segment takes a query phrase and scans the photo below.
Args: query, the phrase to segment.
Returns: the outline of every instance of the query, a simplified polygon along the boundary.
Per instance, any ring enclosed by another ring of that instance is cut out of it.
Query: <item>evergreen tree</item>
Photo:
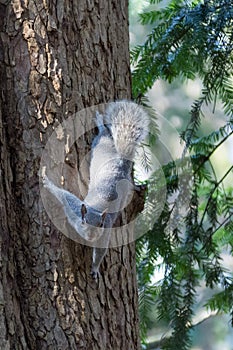
[[[232,29],[233,19],[233,9],[231,0],[203,1],[172,1],[163,9],[146,11],[140,15],[141,23],[153,25],[153,29],[147,37],[145,43],[134,48],[131,53],[133,69],[133,95],[135,99],[143,102],[146,94],[158,78],[171,82],[178,77],[186,79],[200,78],[203,84],[201,96],[192,104],[187,128],[181,133],[181,138],[184,143],[184,151],[182,159],[166,164],[163,169],[167,185],[167,194],[165,206],[159,218],[152,229],[138,243],[138,267],[141,313],[142,332],[145,337],[148,322],[147,315],[152,303],[157,302],[158,318],[169,322],[172,330],[171,335],[161,340],[161,348],[166,350],[189,349],[191,345],[191,331],[194,327],[193,320],[198,285],[204,280],[206,286],[215,290],[221,284],[222,292],[215,292],[205,307],[222,312],[229,313],[233,325],[233,286],[231,273],[225,269],[221,259],[222,250],[228,248],[232,254],[233,242],[233,188],[225,185],[225,180],[232,176],[233,166],[226,169],[220,180],[216,175],[211,156],[233,135],[233,33]],[[209,104],[215,105],[217,100],[221,101],[225,115],[225,125],[208,135],[200,136],[204,105]],[[190,196],[188,208],[181,224],[173,225],[174,219],[187,191],[187,185]],[[154,262],[162,256],[165,272],[163,280],[154,287],[151,283],[151,278],[158,267]],[[191,159],[192,184],[180,180],[180,174],[187,175]],[[177,200],[171,204],[170,198],[176,194]],[[151,4],[159,3],[159,0],[150,0]]]

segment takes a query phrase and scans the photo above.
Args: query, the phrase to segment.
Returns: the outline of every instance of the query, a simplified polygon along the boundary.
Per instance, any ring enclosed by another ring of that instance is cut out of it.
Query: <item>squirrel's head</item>
[[[98,239],[102,234],[105,227],[106,217],[107,213],[107,209],[102,212],[102,213],[95,210],[91,208],[87,208],[85,204],[82,204],[81,209],[82,227],[82,231],[86,233],[85,234],[86,240],[90,241],[94,241]]]

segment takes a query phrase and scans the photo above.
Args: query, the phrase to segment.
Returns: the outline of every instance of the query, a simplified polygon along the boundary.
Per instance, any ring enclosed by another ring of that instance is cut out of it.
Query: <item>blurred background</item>
[[[151,105],[155,108],[158,118],[158,123],[161,133],[167,132],[167,121],[171,125],[171,129],[176,131],[171,133],[167,139],[169,143],[169,149],[176,149],[177,144],[180,132],[184,130],[188,122],[190,115],[190,110],[194,100],[200,96],[202,87],[200,80],[188,81],[182,81],[178,79],[170,84],[164,81],[160,80],[155,83],[148,95]],[[206,288],[204,283],[199,289],[195,323],[197,325],[193,333],[193,343],[192,350],[233,350],[233,329],[230,323],[230,317],[227,315],[213,315],[208,313],[204,306],[208,298],[213,294],[212,290]],[[130,0],[130,38],[131,48],[144,42],[147,35],[151,30],[151,26],[142,26],[139,22],[138,15],[139,13],[152,7],[146,0]],[[211,105],[205,107],[200,133],[200,136],[207,135],[225,124],[226,118],[223,113],[221,104],[217,103],[215,108]],[[217,177],[221,178],[221,174],[233,164],[233,137],[231,137],[228,142],[223,144],[221,148],[213,155],[211,160],[215,168]],[[158,321],[156,317],[156,307],[153,307],[149,316],[150,320],[150,326],[148,330],[148,342],[157,341],[167,334],[168,325]],[[223,254],[224,264],[229,271],[233,271],[233,259],[227,251]],[[163,1],[159,4],[152,5],[154,9],[165,6],[169,1]],[[232,185],[233,178],[229,176],[226,180],[226,186]],[[161,275],[154,278],[154,282],[158,281],[163,275],[161,270]]]

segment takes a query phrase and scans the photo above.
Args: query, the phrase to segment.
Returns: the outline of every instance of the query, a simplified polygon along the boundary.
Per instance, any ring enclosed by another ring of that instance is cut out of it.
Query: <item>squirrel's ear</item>
[[[101,217],[101,227],[103,224],[108,211],[108,208],[107,208],[102,212]]]
[[[82,203],[81,210],[82,223],[83,225],[86,221],[85,216],[87,212],[86,206],[83,204]]]

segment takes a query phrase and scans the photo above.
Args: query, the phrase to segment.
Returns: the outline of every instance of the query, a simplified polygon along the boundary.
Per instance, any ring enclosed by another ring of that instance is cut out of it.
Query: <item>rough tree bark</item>
[[[128,15],[127,0],[26,0],[14,0],[10,2],[2,0],[0,4],[0,203],[0,268],[0,349],[139,349],[137,292],[135,266],[135,252],[133,244],[118,248],[110,249],[104,261],[99,283],[95,283],[89,275],[91,259],[91,249],[67,238],[54,227],[44,210],[40,197],[38,173],[42,151],[54,128],[64,119],[83,108],[116,99],[130,98],[130,84],[128,34]],[[91,135],[87,135],[71,153],[67,168],[71,173],[78,168],[79,161],[90,147]],[[83,186],[87,185],[89,179],[82,176]]]

